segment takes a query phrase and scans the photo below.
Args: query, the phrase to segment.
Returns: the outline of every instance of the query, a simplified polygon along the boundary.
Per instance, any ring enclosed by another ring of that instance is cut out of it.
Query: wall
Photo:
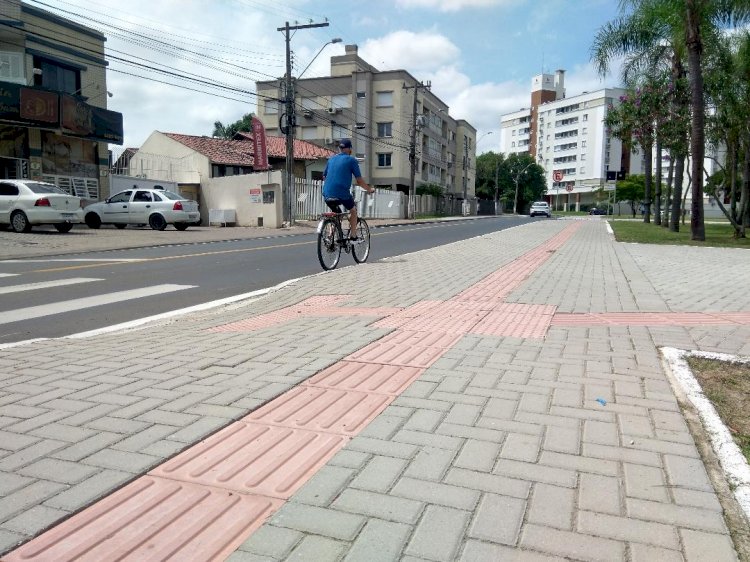
[[[208,224],[209,212],[213,209],[233,209],[236,214],[235,226],[259,226],[260,221],[264,227],[277,228],[282,226],[282,216],[281,191],[283,171],[275,171],[208,179],[204,181],[201,187],[202,191],[201,213],[203,224]],[[273,203],[251,202],[251,189],[258,190],[261,197],[272,192]]]

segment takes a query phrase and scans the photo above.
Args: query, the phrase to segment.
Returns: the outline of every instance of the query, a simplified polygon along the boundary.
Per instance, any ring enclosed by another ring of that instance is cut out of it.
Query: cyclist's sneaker
[[[359,238],[350,238],[350,243],[354,245],[357,245],[365,243],[363,239],[358,237]]]

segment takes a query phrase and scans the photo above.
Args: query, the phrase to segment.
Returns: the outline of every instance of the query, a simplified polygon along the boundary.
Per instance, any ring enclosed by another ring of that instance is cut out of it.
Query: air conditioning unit
[[[303,112],[304,117],[308,118],[312,117],[313,113],[312,110],[311,110],[308,109]]]
[[[338,112],[337,108],[333,107],[329,107],[327,110],[329,114],[335,114]]]

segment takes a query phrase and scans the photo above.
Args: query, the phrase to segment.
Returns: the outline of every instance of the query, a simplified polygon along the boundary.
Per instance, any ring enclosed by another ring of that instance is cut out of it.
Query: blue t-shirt
[[[352,156],[342,152],[330,158],[327,163],[323,174],[325,178],[323,190],[323,197],[328,198],[347,199],[351,197],[350,191],[352,183],[352,175],[356,178],[361,177],[361,172],[357,160]]]

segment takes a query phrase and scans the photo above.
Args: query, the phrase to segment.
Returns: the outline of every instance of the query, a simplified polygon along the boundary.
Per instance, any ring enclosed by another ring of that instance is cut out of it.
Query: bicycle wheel
[[[321,265],[324,270],[330,270],[335,268],[338,264],[340,258],[341,246],[337,241],[337,229],[335,221],[331,220],[324,220],[318,236],[318,241],[317,248],[319,260]]]
[[[352,244],[352,255],[356,263],[363,263],[368,259],[370,251],[370,232],[368,224],[365,220],[360,218],[358,221],[357,233],[358,241]]]

